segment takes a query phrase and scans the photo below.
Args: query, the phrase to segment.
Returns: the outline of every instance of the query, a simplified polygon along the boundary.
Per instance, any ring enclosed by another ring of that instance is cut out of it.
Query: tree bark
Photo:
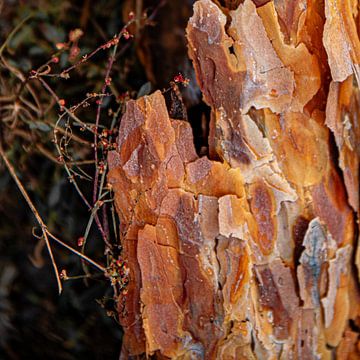
[[[108,178],[114,189],[116,207],[120,218],[123,251],[130,268],[129,286],[119,299],[119,317],[124,330],[123,350],[129,356],[152,355],[161,359],[330,359],[334,356],[340,359],[360,359],[359,329],[360,297],[356,256],[359,203],[359,91],[358,87],[360,55],[358,2],[354,0],[325,0],[223,1],[197,0],[187,27],[188,49],[204,99],[211,108],[208,156],[199,157],[194,148],[191,126],[187,121],[170,119],[161,91],[128,103],[120,125],[117,149],[109,154],[110,173]]]

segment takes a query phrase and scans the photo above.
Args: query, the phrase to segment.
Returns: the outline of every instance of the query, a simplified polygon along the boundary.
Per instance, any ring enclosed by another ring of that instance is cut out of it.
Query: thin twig
[[[42,76],[50,77],[67,78],[68,73],[75,69],[84,63],[85,63],[100,51],[105,50],[115,44],[117,45],[122,35],[129,25],[130,25],[135,21],[133,20],[129,20],[123,27],[119,34],[113,38],[107,41],[106,43],[99,46],[94,50],[88,54],[82,56],[82,58],[77,62],[69,67],[65,69],[60,73],[51,73],[45,74]]]
[[[63,247],[64,247],[73,253],[77,255],[83,259],[84,260],[91,264],[95,267],[99,269],[101,271],[105,273],[106,271],[106,269],[102,266],[84,254],[80,252],[68,245],[48,231],[47,230],[48,235],[55,241]]]
[[[101,105],[102,101],[100,99],[97,109],[95,125],[94,143],[95,161],[95,175],[94,179],[93,198],[93,203],[95,204],[97,200],[98,180],[99,175],[98,168],[98,159],[97,138],[101,112]],[[110,73],[114,62],[117,49],[117,43],[114,47],[112,55],[109,58],[108,65],[106,71],[104,83],[102,88],[102,92],[103,94],[106,90],[107,86],[107,81],[109,78]]]
[[[63,161],[63,164],[66,171],[70,179],[76,190],[89,210],[92,210],[93,207],[89,203],[80,189],[67,164],[66,161]],[[95,214],[95,221],[102,236],[104,241],[108,246],[110,248],[111,248],[109,240],[107,238],[99,218],[97,214]],[[55,123],[54,138],[54,142],[58,152],[60,156],[62,156],[62,152],[57,139],[56,130],[58,129],[59,123],[62,118],[62,116],[60,116],[56,124]]]
[[[62,291],[62,285],[60,276],[58,270],[49,241],[49,237],[51,238],[59,244],[89,263],[103,272],[107,271],[105,268],[96,262],[85,255],[74,249],[70,246],[65,243],[50,232],[47,227],[37,210],[24,187],[18,177],[14,168],[7,158],[1,144],[0,145],[0,154],[9,172],[23,196],[27,203],[40,226],[42,231],[43,237],[45,241],[55,273],[59,291],[60,295]]]
[[[35,217],[37,221],[41,227],[43,235],[50,257],[53,266],[57,281],[59,292],[60,295],[62,291],[62,285],[60,277],[57,266],[55,262],[54,258],[47,234],[47,228],[44,222],[40,216],[36,208],[31,200],[22,184],[17,175],[14,168],[7,158],[4,152],[1,143],[0,146],[0,154],[9,172],[23,196]]]
[[[95,124],[94,144],[95,166],[95,172],[93,190],[93,201],[94,207],[97,202],[99,174],[98,163],[98,151],[97,147],[98,143],[97,139],[98,135],[98,129],[100,120],[101,110],[102,101],[100,100],[98,104],[97,109]],[[116,54],[118,47],[118,42],[114,46],[112,53],[109,58],[107,67],[103,86],[101,92],[105,93],[107,87],[109,82],[109,78],[114,62],[116,58]],[[113,248],[108,240],[109,232],[104,232],[103,236],[105,243],[110,250]],[[119,39],[126,28],[125,26],[118,35]],[[109,222],[105,218],[104,223]],[[106,213],[103,213],[104,216],[107,217]]]
[[[45,88],[52,96],[56,101],[61,109],[63,109],[71,118],[77,122],[84,128],[93,133],[94,133],[90,126],[89,126],[78,118],[76,115],[65,106],[61,104],[60,99],[50,86],[45,81],[42,77],[36,77],[42,84]]]

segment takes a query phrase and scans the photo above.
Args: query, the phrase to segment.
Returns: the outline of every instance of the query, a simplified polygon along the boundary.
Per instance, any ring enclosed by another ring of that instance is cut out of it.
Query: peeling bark
[[[209,156],[198,157],[194,148],[190,123],[171,119],[161,91],[128,103],[120,125],[117,150],[109,154],[110,171],[108,178],[114,189],[115,201],[120,220],[124,256],[129,259],[130,281],[127,293],[120,296],[119,316],[125,332],[124,347],[130,355],[153,355],[162,359],[330,359],[335,355],[340,359],[358,359],[360,343],[358,337],[360,306],[357,272],[353,264],[357,244],[359,201],[359,93],[357,85],[357,1],[336,0],[314,1],[246,1],[241,2],[197,0],[187,28],[189,52],[204,99],[211,108]]]

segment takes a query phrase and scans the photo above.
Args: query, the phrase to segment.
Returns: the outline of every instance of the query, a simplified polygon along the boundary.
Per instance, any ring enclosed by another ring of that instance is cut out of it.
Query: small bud
[[[126,29],[124,29],[122,33],[123,37],[127,40],[131,38],[132,36],[133,38],[133,35],[129,33],[130,32]]]
[[[63,269],[60,274],[60,278],[64,280],[67,280],[68,279],[67,272],[65,269]]]
[[[69,79],[70,77],[69,73],[65,72],[62,72],[60,75],[60,77],[65,79]]]
[[[117,266],[121,267],[123,265],[123,261],[119,259],[118,258],[115,262]]]
[[[83,246],[85,239],[84,237],[79,237],[77,241],[77,245],[80,247]]]
[[[61,107],[65,106],[65,100],[63,99],[59,99],[58,103],[60,107],[61,105]]]
[[[52,62],[54,63],[58,63],[59,62],[59,58],[55,56],[55,57],[52,58]]]
[[[105,166],[103,162],[101,160],[98,165],[98,170],[101,175],[104,171],[105,169]]]
[[[64,43],[57,43],[56,46],[57,49],[60,50],[64,49],[66,46],[66,44]]]
[[[108,137],[109,133],[108,129],[103,129],[101,136],[104,137]]]

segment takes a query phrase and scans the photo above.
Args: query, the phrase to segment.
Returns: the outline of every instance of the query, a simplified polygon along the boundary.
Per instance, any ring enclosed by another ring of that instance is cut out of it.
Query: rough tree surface
[[[187,26],[188,49],[205,102],[211,107],[211,114],[208,156],[199,157],[194,149],[191,125],[186,121],[170,119],[161,91],[129,103],[119,129],[118,148],[109,155],[110,170],[109,181],[113,185],[117,210],[120,217],[123,251],[130,268],[130,283],[119,302],[119,317],[124,328],[123,359],[143,353],[162,359],[330,359],[359,359],[360,296],[358,287],[357,252],[359,197],[359,73],[360,55],[358,2],[354,0],[326,0],[222,1],[198,0],[194,6],[194,12]]]

